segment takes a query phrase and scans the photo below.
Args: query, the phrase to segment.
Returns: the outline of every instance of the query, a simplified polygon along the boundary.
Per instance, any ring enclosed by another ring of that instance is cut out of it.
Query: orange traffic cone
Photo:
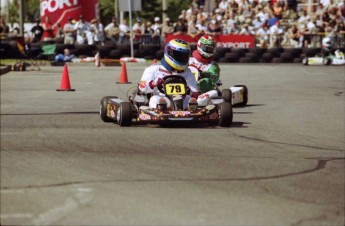
[[[122,67],[120,77],[118,82],[116,83],[121,84],[129,84],[132,82],[128,82],[127,71],[126,67],[126,63],[123,61],[122,62]]]
[[[55,89],[58,91],[75,91],[75,89],[71,89],[68,70],[67,64],[65,64],[64,67],[63,71],[62,76],[61,82],[60,89]]]

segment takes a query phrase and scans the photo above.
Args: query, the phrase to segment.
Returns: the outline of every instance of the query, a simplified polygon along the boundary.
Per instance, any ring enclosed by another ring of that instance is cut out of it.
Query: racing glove
[[[197,100],[199,93],[197,92],[192,92],[189,86],[187,86],[186,90],[186,94],[191,96],[192,97],[196,98]]]
[[[149,83],[149,87],[152,89],[154,89],[155,86],[160,87],[162,87],[163,83],[163,79],[161,78],[156,78],[155,80],[151,80]]]

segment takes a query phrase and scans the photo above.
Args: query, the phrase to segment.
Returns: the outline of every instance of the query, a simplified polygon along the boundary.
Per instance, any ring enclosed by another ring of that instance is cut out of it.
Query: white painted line
[[[52,208],[40,214],[39,214],[37,218],[33,220],[33,224],[36,225],[50,225],[64,217],[65,215],[69,214],[80,206],[85,204],[93,199],[93,196],[92,189],[88,188],[78,187],[80,188],[76,188],[77,192],[74,196],[67,198],[63,204]]]
[[[313,75],[311,74],[318,75],[326,75],[326,73],[321,73],[309,72],[305,71],[302,67],[299,68],[306,74]]]

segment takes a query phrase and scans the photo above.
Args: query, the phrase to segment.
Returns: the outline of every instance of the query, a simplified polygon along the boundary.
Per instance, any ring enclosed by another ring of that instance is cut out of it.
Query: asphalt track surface
[[[133,84],[116,84],[120,76],[121,67],[96,67],[83,64],[69,67],[69,78],[74,92],[57,92],[62,76],[62,67],[42,67],[42,71],[11,72],[1,76],[1,225],[292,225],[344,225],[345,137],[344,131],[345,89],[345,66],[318,66],[258,64],[254,65],[221,65],[223,88],[238,84],[246,84],[249,90],[248,106],[234,109],[234,121],[232,127],[226,128],[203,126],[168,128],[150,125],[144,126],[120,127],[116,124],[102,122],[98,114],[100,101],[103,96],[116,95],[125,99],[127,90],[138,82],[146,65],[138,64],[127,64],[128,80]]]

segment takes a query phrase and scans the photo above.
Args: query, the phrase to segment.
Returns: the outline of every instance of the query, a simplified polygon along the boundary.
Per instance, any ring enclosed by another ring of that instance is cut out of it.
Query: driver
[[[177,39],[173,39],[167,43],[164,50],[164,56],[161,60],[161,65],[154,64],[145,69],[139,84],[139,88],[140,92],[147,94],[152,94],[152,95],[149,101],[149,106],[152,108],[157,108],[157,104],[164,105],[164,103],[169,110],[171,107],[171,103],[169,99],[156,88],[158,87],[162,87],[163,83],[163,77],[171,75],[180,75],[184,77],[187,83],[187,95],[184,101],[183,108],[187,109],[189,104],[195,105],[198,94],[197,89],[197,84],[193,74],[187,66],[189,61],[190,55],[190,48],[188,43],[183,40]]]
[[[197,82],[198,88],[201,93],[205,93],[211,90],[214,90],[217,82],[221,83],[219,79],[220,75],[220,69],[217,63],[213,61],[216,44],[215,40],[209,35],[203,35],[198,41],[197,45],[197,49],[192,54],[192,56],[189,61],[189,65],[196,68],[200,73],[200,75]]]
[[[322,46],[321,53],[323,57],[328,57],[332,55],[333,55],[333,42],[331,38],[330,37],[326,37],[322,39]]]

